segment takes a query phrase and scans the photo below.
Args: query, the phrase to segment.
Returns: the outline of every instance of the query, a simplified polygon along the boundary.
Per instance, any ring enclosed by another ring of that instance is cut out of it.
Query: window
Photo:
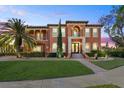
[[[97,37],[98,35],[98,33],[96,32],[98,32],[96,28],[94,28],[93,31],[93,37]]]
[[[52,52],[56,52],[57,50],[57,43],[53,43],[52,48]]]
[[[43,40],[43,33],[41,31],[41,40]]]
[[[62,37],[65,37],[65,28],[62,28]]]
[[[53,28],[52,32],[52,36],[55,37],[57,37],[57,28]]]
[[[41,52],[41,46],[37,46],[33,48],[33,51],[36,52]]]
[[[93,50],[97,50],[97,43],[93,43]]]
[[[58,29],[57,28],[53,28],[52,35],[53,37],[57,37],[58,31]],[[65,28],[61,28],[62,37],[65,37]]]
[[[75,37],[81,36],[80,35],[80,29],[76,26],[77,27],[74,27],[72,36],[73,35]]]
[[[76,30],[73,31],[73,36],[76,37],[78,36],[78,34]]]
[[[90,30],[91,29],[87,28],[85,30],[85,35],[86,37],[90,37]]]
[[[37,33],[36,36],[37,40],[40,40],[40,33]]]
[[[62,46],[63,48],[63,52],[65,52],[65,43],[63,43]]]
[[[86,51],[90,51],[90,44],[88,43],[86,43]]]

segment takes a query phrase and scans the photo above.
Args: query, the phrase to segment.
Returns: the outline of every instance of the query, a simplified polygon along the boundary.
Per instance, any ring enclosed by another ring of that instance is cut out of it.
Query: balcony
[[[72,37],[80,37],[80,28],[77,26],[75,26],[72,30]]]
[[[35,38],[37,42],[38,41],[47,41],[48,39],[48,35],[47,30],[31,30],[30,29],[29,34]]]
[[[43,31],[39,32],[38,31],[35,33],[35,37],[37,41],[43,41],[48,40],[48,36],[46,32],[47,31]]]
[[[47,35],[36,35],[35,37],[37,41],[41,41],[48,40]]]

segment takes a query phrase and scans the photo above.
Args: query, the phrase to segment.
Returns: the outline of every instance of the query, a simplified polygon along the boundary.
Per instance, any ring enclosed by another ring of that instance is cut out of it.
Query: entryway
[[[72,53],[79,53],[80,49],[79,51],[79,43],[72,43]]]
[[[78,59],[82,59],[83,57],[81,53],[73,53],[71,57],[71,58]]]

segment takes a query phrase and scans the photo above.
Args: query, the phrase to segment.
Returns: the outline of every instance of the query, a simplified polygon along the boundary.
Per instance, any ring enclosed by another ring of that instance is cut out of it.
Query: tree
[[[103,26],[104,31],[108,33],[109,36],[112,40],[113,41],[117,44],[116,45],[124,47],[124,6],[116,6],[115,8],[115,5],[108,15],[101,17],[99,21]]]
[[[9,32],[5,32],[1,34],[3,35],[0,36],[0,46],[5,46],[7,44],[11,44],[9,43],[13,42],[16,52],[17,56],[18,57],[16,58],[21,57],[21,53],[22,51],[21,47],[23,42],[26,43],[29,48],[33,48],[36,44],[36,43],[33,37],[28,34],[25,29],[27,27],[23,24],[26,23],[20,19],[15,18],[11,18],[13,19],[8,20],[8,22],[6,26],[9,30]]]
[[[107,41],[106,44],[106,48],[110,47],[109,46]]]
[[[60,19],[58,27],[58,31],[57,44],[57,57],[60,58],[61,58],[63,54],[62,43],[62,38],[61,25],[61,19]]]

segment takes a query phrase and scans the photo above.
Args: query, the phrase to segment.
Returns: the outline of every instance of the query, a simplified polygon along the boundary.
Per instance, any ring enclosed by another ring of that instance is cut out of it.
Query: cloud
[[[70,15],[66,13],[56,12],[47,14],[35,13],[30,13],[32,12],[28,13],[32,16],[34,16],[47,19],[51,18],[55,17],[53,18],[58,17],[64,17],[67,16],[65,17],[70,16]]]
[[[22,10],[12,9],[11,12],[12,14],[20,16],[24,16],[28,13],[26,11]]]
[[[8,10],[7,9],[5,6],[0,6],[0,12],[4,12]]]
[[[0,6],[0,12],[10,12],[12,14],[20,16],[24,16],[28,13],[24,10],[20,10],[13,6]]]
[[[7,22],[7,20],[5,19],[0,19],[0,22]]]

